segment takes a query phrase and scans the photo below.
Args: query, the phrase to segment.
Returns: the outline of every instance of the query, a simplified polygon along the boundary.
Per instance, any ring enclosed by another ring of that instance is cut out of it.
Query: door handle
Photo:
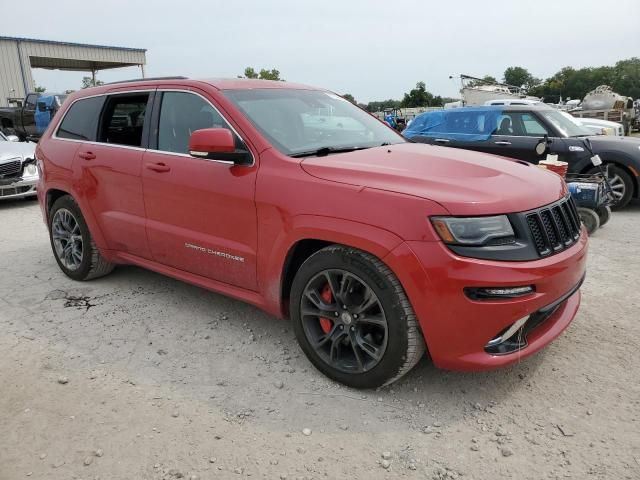
[[[450,140],[447,139],[437,138],[433,140],[436,142],[439,143],[450,143]]]
[[[150,170],[161,173],[170,171],[170,167],[164,163],[160,162],[157,163],[153,162],[145,162],[145,167]]]
[[[78,153],[78,156],[83,159],[88,160],[92,160],[96,158],[96,156],[93,152],[87,151],[83,152]]]
[[[511,145],[511,142],[505,141],[498,141],[494,142],[496,145],[500,145],[505,146]]]

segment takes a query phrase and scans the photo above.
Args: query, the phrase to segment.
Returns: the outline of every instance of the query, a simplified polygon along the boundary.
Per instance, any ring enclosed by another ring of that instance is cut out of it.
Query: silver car
[[[36,195],[36,183],[38,179],[38,172],[35,157],[35,152],[36,144],[31,142],[22,142],[14,141],[15,139],[9,138],[0,131],[0,200],[10,198],[26,197]]]

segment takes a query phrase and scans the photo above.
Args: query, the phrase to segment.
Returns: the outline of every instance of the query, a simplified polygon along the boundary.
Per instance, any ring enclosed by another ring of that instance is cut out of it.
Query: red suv
[[[353,387],[368,388],[391,383],[410,370],[427,350],[436,366],[460,370],[478,370],[508,365],[541,349],[561,333],[577,314],[587,255],[587,238],[562,178],[529,165],[480,153],[410,143],[378,120],[330,91],[282,82],[169,78],[112,84],[75,93],[67,100],[40,141],[36,153],[41,176],[37,191],[56,260],[66,276],[84,281],[110,273],[116,264],[134,264],[253,304],[276,316],[291,318],[299,344],[312,363],[329,377]]]

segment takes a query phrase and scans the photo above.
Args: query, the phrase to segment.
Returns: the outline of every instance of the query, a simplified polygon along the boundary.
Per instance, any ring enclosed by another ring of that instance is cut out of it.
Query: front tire
[[[392,383],[404,375],[418,362],[425,352],[425,344],[410,303],[399,281],[387,266],[374,256],[356,249],[337,245],[332,245],[317,252],[307,259],[297,272],[293,282],[290,298],[290,312],[296,337],[303,351],[316,368],[330,378],[353,388],[375,388]]]
[[[614,202],[611,206],[613,210],[624,208],[631,200],[634,190],[634,183],[630,174],[622,168],[612,164],[608,164],[608,180],[614,195]],[[589,171],[590,174],[596,174],[600,173],[600,170],[596,168]]]
[[[54,203],[50,211],[48,220],[49,224],[50,241],[54,256],[61,270],[70,278],[81,281],[97,278],[109,274],[115,266],[103,258],[95,244],[79,207],[74,199],[67,195],[59,198]]]

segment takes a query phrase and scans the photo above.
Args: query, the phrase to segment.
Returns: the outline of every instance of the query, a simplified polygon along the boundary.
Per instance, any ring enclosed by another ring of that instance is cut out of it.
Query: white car
[[[502,106],[509,105],[507,106],[528,105],[538,105],[544,103],[538,99],[520,98],[506,98],[504,99],[499,99],[489,100],[484,103],[484,105],[489,106]]]
[[[32,196],[36,194],[36,183],[38,179],[38,172],[35,159],[35,152],[36,144],[31,142],[18,142],[8,138],[0,131],[0,199],[15,198]]]
[[[618,136],[624,136],[624,128],[622,124],[615,122],[591,118],[580,118],[572,116],[569,112],[560,112],[566,117],[571,120],[574,124],[583,126],[594,132],[594,134],[598,134]]]

